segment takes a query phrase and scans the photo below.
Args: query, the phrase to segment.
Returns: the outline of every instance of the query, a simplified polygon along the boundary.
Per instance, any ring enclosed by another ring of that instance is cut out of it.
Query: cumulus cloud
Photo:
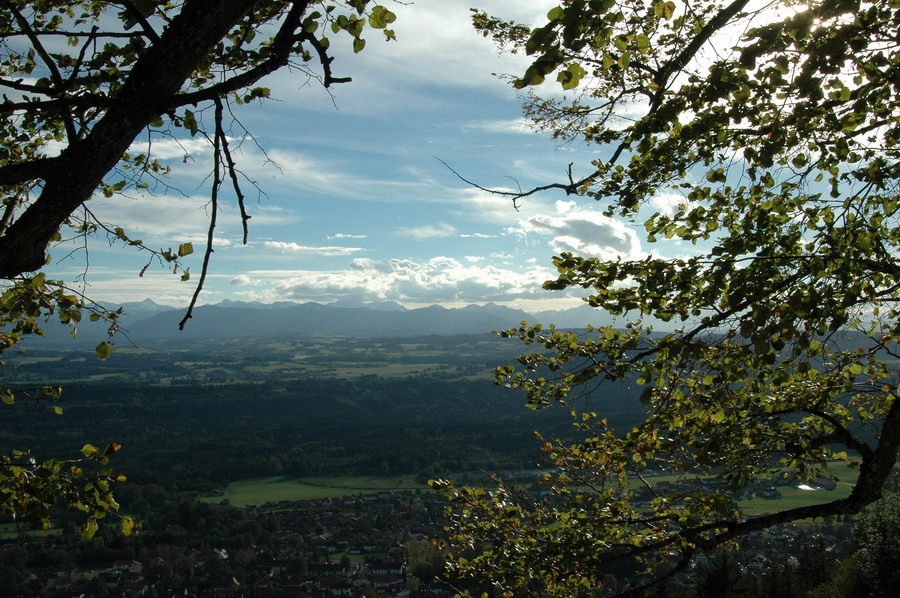
[[[526,271],[516,271],[485,264],[465,264],[450,257],[436,257],[424,262],[402,259],[378,260],[355,257],[344,271],[318,271],[293,272],[290,276],[279,279],[264,271],[250,273],[256,278],[264,276],[276,279],[269,289],[251,294],[253,299],[264,301],[287,299],[302,301],[330,301],[350,294],[362,300],[390,300],[407,303],[438,303],[504,301],[519,298],[535,298],[547,294],[540,286],[553,275],[548,270],[534,267]]]
[[[230,284],[234,286],[242,286],[246,285],[251,284],[252,280],[247,274],[241,274],[236,276],[231,279]]]
[[[417,227],[413,227],[409,228],[405,227],[398,228],[396,232],[401,236],[420,240],[453,236],[457,230],[454,226],[444,223],[436,225],[428,225]]]
[[[354,247],[330,246],[308,246],[300,245],[294,242],[266,241],[263,245],[267,248],[279,250],[283,253],[290,253],[313,254],[323,256],[345,256],[364,251],[366,249]]]
[[[556,205],[557,215],[540,214],[530,217],[522,223],[520,230],[524,235],[535,234],[552,237],[550,244],[554,252],[571,252],[581,256],[612,260],[620,257],[624,259],[637,259],[643,256],[638,235],[632,228],[599,212],[578,208],[574,202],[561,202]]]

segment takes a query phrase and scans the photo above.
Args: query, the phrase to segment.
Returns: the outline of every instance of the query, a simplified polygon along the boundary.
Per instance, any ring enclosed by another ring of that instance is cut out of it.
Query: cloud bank
[[[535,267],[523,272],[470,262],[465,264],[455,258],[436,257],[423,262],[406,259],[375,260],[366,258],[354,258],[346,269],[339,271],[303,271],[290,273],[267,271],[248,272],[242,282],[267,278],[266,288],[248,293],[250,299],[266,302],[277,300],[313,301],[326,302],[349,296],[362,301],[381,301],[390,300],[405,303],[443,303],[501,301],[519,298],[533,298],[547,294],[540,286],[553,275],[548,269]]]

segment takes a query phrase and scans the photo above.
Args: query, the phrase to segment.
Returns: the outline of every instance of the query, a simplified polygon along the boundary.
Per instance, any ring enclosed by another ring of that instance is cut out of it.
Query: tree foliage
[[[246,243],[248,215],[223,116],[234,106],[268,97],[262,78],[285,67],[319,80],[325,87],[350,80],[333,74],[329,36],[349,36],[354,53],[364,49],[366,28],[377,30],[393,40],[393,12],[369,0],[225,0],[213,3],[202,0],[126,0],[114,2],[95,0],[0,0],[0,184],[0,292],[0,353],[16,346],[26,335],[41,335],[41,323],[52,317],[74,328],[87,312],[93,320],[107,320],[111,336],[117,332],[118,313],[94,306],[64,281],[50,280],[40,271],[49,261],[51,247],[67,238],[102,234],[125,245],[149,252],[150,260],[170,265],[184,281],[190,276],[179,260],[194,251],[189,242],[170,249],[152,249],[115,224],[97,220],[87,202],[96,194],[112,197],[127,191],[165,189],[166,165],[154,158],[153,141],[164,137],[206,139],[213,150],[208,241],[194,300],[201,289],[213,247],[220,188],[228,182],[241,212]],[[114,478],[104,466],[88,475],[83,464],[38,461],[29,452],[17,451],[4,457],[0,467],[0,512],[47,523],[47,509],[58,495],[78,494],[70,503],[96,513],[114,506],[107,485]],[[4,403],[33,399],[58,411],[59,387],[33,390],[2,388]],[[104,341],[96,349],[99,358],[108,357],[112,345]],[[97,491],[75,489],[86,475]],[[149,141],[139,147],[134,142],[138,136]],[[95,462],[99,457],[93,453],[82,458]],[[126,517],[122,529],[131,529]]]
[[[647,418],[631,430],[613,430],[599,413],[580,413],[581,443],[546,442],[548,499],[502,487],[491,493],[438,481],[453,503],[451,573],[514,595],[603,595],[604,573],[624,560],[649,574],[622,592],[632,592],[685,568],[696,554],[776,523],[857,511],[877,498],[897,459],[900,425],[896,362],[900,327],[898,306],[900,230],[900,149],[900,2],[820,0],[755,3],[743,0],[676,3],[665,0],[570,0],[548,11],[546,24],[532,28],[475,11],[475,26],[508,50],[528,54],[531,65],[512,85],[528,91],[524,111],[537,127],[558,138],[599,147],[589,175],[512,194],[496,190],[518,202],[539,191],[556,189],[599,201],[607,214],[644,227],[647,242],[661,247],[642,259],[605,260],[565,253],[553,259],[559,275],[544,285],[548,289],[585,289],[589,305],[628,319],[627,326],[593,329],[586,335],[530,324],[502,332],[536,349],[512,366],[497,368],[497,383],[526,392],[528,405],[536,410],[558,403],[576,410],[580,396],[593,393],[602,406],[602,384],[626,383],[639,387]],[[827,464],[836,459],[858,464],[859,476],[848,497],[753,517],[743,516],[730,495],[760,477],[792,474],[801,479],[831,475]],[[709,476],[716,481],[705,488],[662,493],[647,480],[653,471]],[[540,84],[553,77],[568,94],[538,95]],[[667,257],[666,240],[681,241],[680,258]],[[660,197],[677,198],[672,209],[652,210]],[[638,486],[651,498],[637,505]]]

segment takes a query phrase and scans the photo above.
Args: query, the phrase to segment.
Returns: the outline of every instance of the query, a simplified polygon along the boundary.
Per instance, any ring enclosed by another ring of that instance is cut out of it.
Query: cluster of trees
[[[114,438],[127,438],[115,459],[117,469],[135,483],[153,483],[184,490],[221,488],[232,481],[253,477],[279,475],[420,475],[425,480],[447,474],[488,468],[507,470],[534,466],[539,450],[531,431],[538,427],[567,435],[569,426],[565,414],[535,414],[525,410],[503,390],[481,381],[450,380],[444,375],[399,378],[364,377],[349,379],[274,380],[265,382],[205,384],[201,382],[158,386],[137,382],[92,382],[66,389],[66,411],[62,418],[23,406],[6,416],[7,425],[0,432],[0,442],[10,446],[39,446],[52,455],[80,442],[88,429],[107,442]],[[624,393],[610,399],[622,405],[620,421],[626,426],[638,422],[638,411],[625,409],[633,399]],[[53,376],[53,370],[41,362],[46,373]]]
[[[900,4],[885,0],[809,0],[803,3],[702,0],[678,4],[669,0],[568,0],[548,12],[547,22],[534,28],[475,11],[475,27],[505,48],[531,56],[531,65],[512,84],[526,91],[555,76],[567,96],[526,96],[525,113],[536,125],[560,139],[596,145],[602,150],[589,175],[506,195],[515,203],[551,187],[601,202],[607,214],[644,225],[647,242],[673,238],[693,247],[686,256],[609,261],[563,253],[554,259],[560,275],[546,289],[586,288],[590,305],[633,319],[624,329],[604,328],[585,337],[535,324],[504,332],[540,349],[497,371],[499,383],[524,390],[530,407],[572,406],[584,387],[630,378],[642,386],[646,418],[632,429],[616,430],[599,414],[583,413],[583,441],[547,444],[559,499],[542,505],[522,501],[504,488],[491,495],[438,482],[456,506],[451,569],[463,578],[484,580],[504,592],[567,596],[596,594],[611,563],[665,553],[675,557],[647,583],[685,569],[696,554],[775,523],[858,511],[878,498],[897,457],[900,421],[893,362],[900,337],[898,244],[900,97],[898,86]],[[123,231],[74,212],[95,192],[111,194],[164,173],[151,157],[127,153],[136,134],[166,126],[205,136],[213,147],[210,236],[200,286],[208,264],[220,186],[229,178],[243,214],[242,193],[222,125],[224,103],[263,98],[268,92],[255,84],[263,75],[290,64],[314,71],[326,86],[336,82],[323,30],[349,34],[355,51],[362,50],[365,27],[387,30],[394,14],[367,0],[287,2],[242,0],[165,2],[52,0],[38,3],[13,0],[0,4],[0,85],[9,93],[0,110],[4,134],[0,143],[0,275],[8,281],[0,300],[0,350],[10,349],[48,313],[66,322],[80,319],[84,300],[39,273],[49,247],[68,229],[81,233],[106,229],[127,244],[140,245]],[[626,480],[649,466],[714,474],[731,490],[782,467],[810,476],[826,475],[832,458],[857,462],[861,474],[849,498],[747,519],[715,491],[636,508]],[[95,519],[114,508],[108,489],[114,474],[103,466],[84,485],[85,460],[105,460],[115,445],[104,451],[87,445],[78,463],[46,462],[21,451],[3,456],[0,509],[46,522],[46,505],[59,495],[89,514],[86,535],[95,529]],[[54,389],[2,394],[5,402],[53,399]],[[835,341],[848,328],[864,332],[852,349]],[[152,253],[174,264],[193,247]],[[668,322],[676,331],[662,336],[651,334],[653,321]],[[670,209],[649,209],[660,197],[677,198]],[[47,42],[58,35],[70,42],[63,50]],[[92,315],[115,327],[116,313]]]

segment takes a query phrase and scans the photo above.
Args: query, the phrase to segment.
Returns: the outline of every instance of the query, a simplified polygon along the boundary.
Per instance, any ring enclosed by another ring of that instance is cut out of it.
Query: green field
[[[743,501],[739,503],[743,513],[751,516],[774,511],[790,509],[803,506],[820,504],[848,497],[858,477],[858,469],[848,467],[844,462],[836,462],[829,465],[832,474],[838,478],[838,487],[834,490],[802,490],[795,486],[785,486],[777,487],[782,497],[778,499],[758,499]]]
[[[758,498],[740,501],[739,505],[743,513],[750,516],[800,507],[820,504],[847,497],[851,494],[852,487],[858,476],[858,469],[849,467],[844,462],[835,462],[829,465],[832,474],[838,478],[838,487],[834,490],[802,490],[795,485],[791,486],[778,486],[781,497],[777,499],[768,499]],[[674,481],[685,476],[673,475],[649,477],[649,483],[654,486],[661,481]],[[639,480],[630,480],[629,483],[633,486],[640,484]]]
[[[416,489],[428,489],[425,485],[418,483],[411,477],[369,476],[314,477],[297,479],[284,476],[247,479],[229,484],[225,491],[225,496],[234,506],[261,505],[268,502],[342,497],[346,495],[375,493],[387,490]],[[208,500],[222,500],[216,498]]]
[[[782,496],[777,499],[758,499],[739,501],[741,512],[745,515],[752,516],[805,506],[821,504],[835,500],[845,498],[850,495],[852,487],[849,483],[840,483],[837,489],[829,491],[823,490],[809,491],[790,486],[777,487]]]

